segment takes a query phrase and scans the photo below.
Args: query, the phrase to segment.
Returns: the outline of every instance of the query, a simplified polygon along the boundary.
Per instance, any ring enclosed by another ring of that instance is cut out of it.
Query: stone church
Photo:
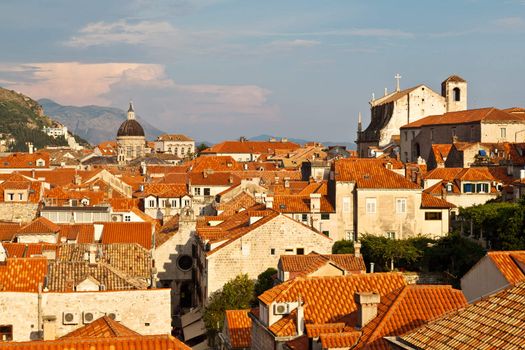
[[[144,129],[136,119],[134,109],[131,101],[129,107],[127,114],[127,120],[122,123],[117,133],[117,158],[118,164],[126,164],[132,160],[141,157],[145,155],[146,142]]]
[[[396,75],[397,83],[397,90],[389,94],[385,91],[385,96],[377,99],[373,96],[370,102],[371,110],[371,120],[369,126],[363,131],[360,119],[358,125],[357,140],[356,140],[359,157],[374,157],[385,149],[398,147],[400,138],[400,127],[430,115],[439,115],[447,112],[467,110],[467,81],[456,75],[449,76],[441,85],[441,94],[434,91],[427,86],[422,84],[400,91],[399,84],[400,75]]]

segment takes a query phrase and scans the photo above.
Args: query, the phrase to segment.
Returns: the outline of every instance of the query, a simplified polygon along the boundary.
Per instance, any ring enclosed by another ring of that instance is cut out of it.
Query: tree
[[[272,288],[274,285],[274,276],[277,272],[278,271],[274,268],[270,267],[259,275],[257,280],[255,283],[254,289],[255,297],[256,297],[262,294],[267,290]]]
[[[203,317],[204,322],[206,327],[209,332],[211,339],[222,328],[224,320],[225,311],[231,309],[244,309],[249,308],[254,297],[254,282],[249,278],[247,274],[241,274],[236,277],[225,284],[222,289],[215,292],[210,296],[208,305],[206,306]]]
[[[379,270],[386,271],[393,270],[396,262],[400,261],[406,264],[410,264],[415,262],[423,255],[421,249],[414,245],[414,241],[404,240],[399,240],[391,239],[381,236],[366,234],[361,239],[363,256],[365,261],[374,263],[378,266]]]
[[[207,144],[203,143],[200,143],[196,148],[196,152],[194,153],[199,154],[204,150],[208,148],[209,148]]]
[[[339,240],[341,241],[336,241],[332,247],[332,253],[335,254],[354,254],[354,242],[349,240]]]

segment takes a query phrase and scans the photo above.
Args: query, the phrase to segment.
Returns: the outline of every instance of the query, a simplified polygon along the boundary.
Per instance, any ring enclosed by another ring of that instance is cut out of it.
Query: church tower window
[[[456,101],[461,101],[461,92],[459,88],[457,87],[456,87],[453,89],[454,101],[458,102]]]

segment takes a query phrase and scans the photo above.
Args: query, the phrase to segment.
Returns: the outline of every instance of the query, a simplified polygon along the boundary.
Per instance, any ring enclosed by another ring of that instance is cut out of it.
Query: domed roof
[[[142,126],[134,119],[128,119],[122,123],[117,133],[117,137],[128,136],[145,136],[144,130]]]

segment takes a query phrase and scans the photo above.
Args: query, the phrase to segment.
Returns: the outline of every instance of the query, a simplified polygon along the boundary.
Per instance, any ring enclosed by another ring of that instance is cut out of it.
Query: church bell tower
[[[445,96],[446,106],[446,111],[450,112],[466,110],[467,108],[467,81],[460,77],[456,75],[452,75],[442,82],[441,87],[441,93],[444,98]]]

